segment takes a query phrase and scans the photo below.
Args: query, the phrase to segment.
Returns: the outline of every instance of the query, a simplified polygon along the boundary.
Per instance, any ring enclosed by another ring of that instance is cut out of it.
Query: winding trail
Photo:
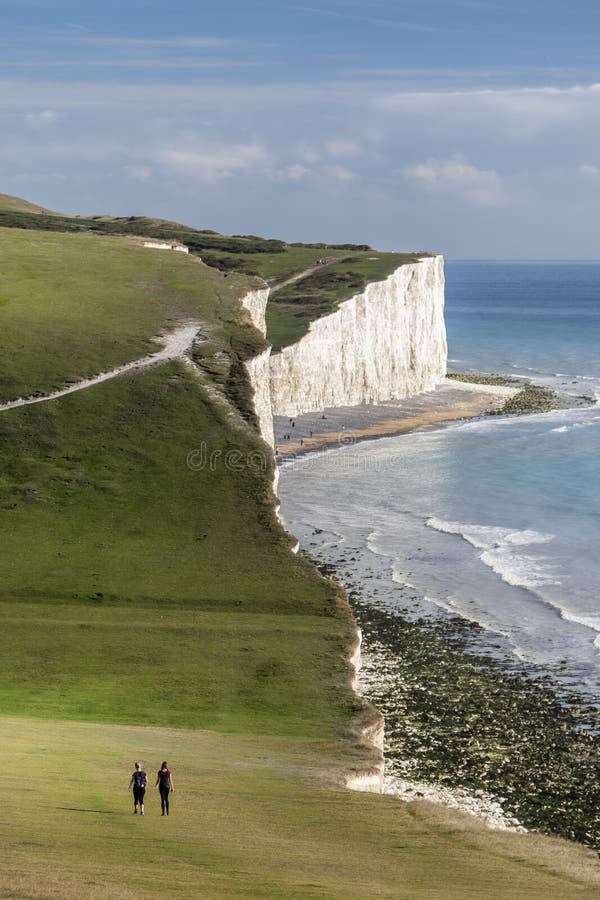
[[[100,374],[91,378],[78,381],[67,387],[51,393],[42,395],[18,398],[7,402],[0,403],[0,412],[14,408],[53,400],[115,378],[125,373],[142,369],[174,359],[184,357],[186,353],[192,346],[200,331],[201,323],[196,321],[186,321],[173,330],[153,339],[164,344],[163,349],[155,353]]]
[[[270,295],[271,295],[289,285],[297,282],[305,278],[318,271],[322,270],[335,263],[343,262],[354,259],[354,256],[346,256],[344,257],[325,258],[324,262],[315,264],[307,269],[295,275],[280,283],[270,287]]]

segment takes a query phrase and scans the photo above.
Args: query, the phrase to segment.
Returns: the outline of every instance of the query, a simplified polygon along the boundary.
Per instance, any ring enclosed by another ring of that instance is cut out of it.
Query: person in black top
[[[156,786],[158,786],[161,800],[162,815],[169,815],[169,793],[174,791],[172,776],[166,761],[162,763],[161,768],[157,774]]]
[[[135,769],[130,779],[129,789],[133,788],[134,808],[134,814],[138,814],[138,804],[140,808],[140,814],[144,816],[144,797],[146,789],[147,779],[146,773],[141,768],[141,764],[138,762],[135,763]]]

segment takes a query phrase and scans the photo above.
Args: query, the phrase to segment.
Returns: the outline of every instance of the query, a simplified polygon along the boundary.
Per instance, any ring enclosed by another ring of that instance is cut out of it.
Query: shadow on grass
[[[116,811],[106,810],[97,810],[80,808],[64,807],[57,807],[57,809],[67,811],[71,811],[89,813],[99,814],[116,815]]]

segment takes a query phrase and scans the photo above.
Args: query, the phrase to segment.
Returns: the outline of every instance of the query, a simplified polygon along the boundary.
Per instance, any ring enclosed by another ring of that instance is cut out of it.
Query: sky
[[[251,233],[293,241],[366,242],[382,250],[435,250],[451,258],[600,258],[600,4],[593,0],[315,0],[180,0],[174,4],[152,0],[0,0],[0,190],[66,213],[158,216],[228,233]]]

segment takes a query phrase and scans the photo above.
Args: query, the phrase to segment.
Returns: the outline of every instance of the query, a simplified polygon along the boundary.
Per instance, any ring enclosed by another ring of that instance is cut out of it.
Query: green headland
[[[358,793],[344,788],[344,777],[372,766],[375,752],[359,735],[374,713],[351,691],[348,658],[355,627],[342,589],[290,552],[291,538],[280,528],[274,509],[272,457],[254,427],[251,392],[241,363],[265,346],[239,302],[244,293],[262,282],[242,271],[199,264],[195,256],[144,249],[134,233],[93,227],[46,228],[48,221],[82,221],[37,212],[0,197],[4,226],[0,228],[0,401],[48,392],[156,351],[152,338],[184,321],[197,321],[201,337],[190,357],[129,373],[66,397],[0,412],[0,600],[3,624],[0,731],[11,795],[0,826],[4,849],[0,891],[2,897],[413,898],[590,898],[600,891],[597,863],[585,848],[541,836],[492,833],[476,821],[439,807],[401,803],[392,797]],[[127,785],[135,759],[152,775],[165,758],[173,770],[176,789],[171,817],[162,820],[151,786],[143,819],[133,816]],[[286,280],[334,249],[284,247],[283,251],[246,254],[262,259],[260,275]],[[366,255],[340,264],[367,280],[372,274],[361,262],[374,251],[345,249],[334,253]],[[381,255],[379,274],[395,261]]]

